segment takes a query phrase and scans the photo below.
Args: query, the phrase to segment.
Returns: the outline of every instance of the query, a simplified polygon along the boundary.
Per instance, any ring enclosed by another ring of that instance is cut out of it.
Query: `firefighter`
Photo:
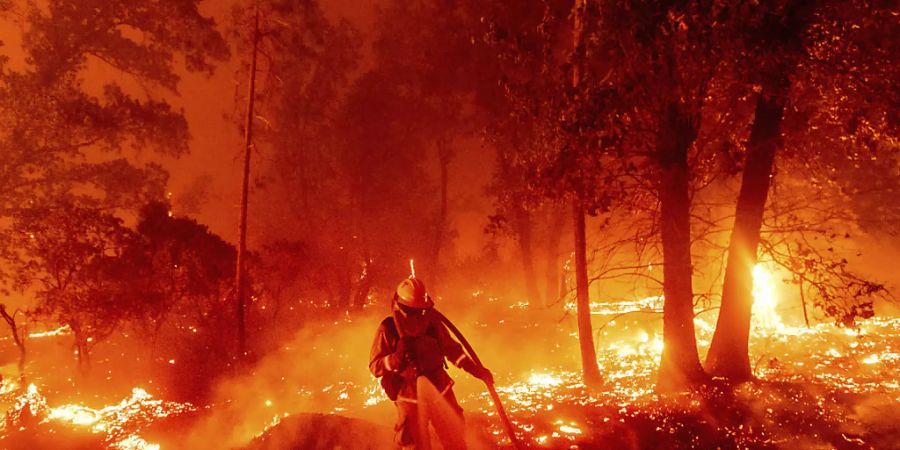
[[[394,401],[398,412],[398,418],[395,428],[395,442],[403,449],[428,449],[430,444],[427,432],[429,421],[433,425],[440,441],[445,449],[465,448],[464,434],[444,426],[442,417],[435,417],[426,412],[419,414],[424,407],[419,391],[424,382],[432,385],[449,407],[458,423],[462,424],[462,409],[459,405],[452,389],[454,382],[446,371],[447,361],[491,385],[494,380],[490,371],[472,361],[458,342],[453,339],[434,311],[434,305],[421,280],[412,276],[402,282],[397,288],[392,301],[392,314],[382,321],[377,331],[370,355],[369,369],[374,376],[381,379],[381,384],[389,398]]]

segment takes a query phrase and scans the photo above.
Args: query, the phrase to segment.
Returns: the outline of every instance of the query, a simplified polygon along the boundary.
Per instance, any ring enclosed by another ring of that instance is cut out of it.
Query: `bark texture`
[[[576,310],[581,357],[585,386],[597,386],[602,380],[597,363],[596,352],[594,347],[590,308],[589,284],[587,270],[585,216],[583,202],[579,200],[574,203],[573,211],[574,223],[574,235],[576,268]]]
[[[533,235],[533,224],[529,212],[522,210],[515,212],[515,228],[522,261],[527,299],[531,308],[537,308],[541,305],[540,294],[537,283],[534,266]]]
[[[246,322],[245,318],[246,300],[246,274],[245,263],[247,250],[246,245],[249,191],[250,163],[253,144],[253,128],[256,82],[257,59],[258,53],[260,18],[259,5],[256,1],[254,24],[253,43],[249,79],[247,113],[244,134],[244,151],[239,224],[239,242],[237,254],[235,287],[236,301],[236,314],[238,341],[238,354],[241,358],[246,352]]]
[[[696,136],[697,130],[696,122],[676,102],[668,105],[662,116],[656,145],[659,168],[658,193],[661,203],[660,222],[663,251],[664,293],[665,298],[663,324],[664,347],[659,370],[657,389],[663,391],[685,390],[708,379],[700,364],[695,337],[693,306],[689,184],[688,151]]]
[[[747,145],[747,152],[740,191],[736,207],[735,220],[731,236],[723,287],[721,307],[716,328],[706,362],[707,371],[712,375],[735,381],[744,381],[752,379],[748,350],[752,308],[753,268],[756,264],[761,227],[771,179],[775,157],[779,144],[786,93],[783,85],[764,87],[757,100],[755,115]]]
[[[551,211],[550,227],[547,231],[545,250],[545,287],[543,303],[545,308],[549,308],[558,303],[560,298],[560,280],[559,253],[560,242],[565,226],[565,215],[559,213],[554,207]]]

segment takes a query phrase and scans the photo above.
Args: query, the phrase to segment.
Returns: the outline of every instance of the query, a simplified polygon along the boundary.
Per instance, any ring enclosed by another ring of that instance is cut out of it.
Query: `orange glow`
[[[768,330],[777,329],[783,327],[782,321],[780,316],[776,310],[779,302],[775,280],[770,268],[766,265],[762,263],[757,263],[753,269],[753,311],[754,325]]]

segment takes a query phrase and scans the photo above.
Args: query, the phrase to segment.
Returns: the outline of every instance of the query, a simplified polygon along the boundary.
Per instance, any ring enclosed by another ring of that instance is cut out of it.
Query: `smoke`
[[[352,315],[345,315],[333,320],[312,320],[242,375],[224,379],[215,386],[212,400],[201,417],[185,436],[171,442],[161,442],[164,448],[208,448],[212,441],[217,448],[241,448],[266,430],[278,426],[278,439],[300,434],[314,424],[327,441],[331,427],[350,427],[341,438],[344,443],[360,430],[379,430],[359,433],[361,440],[351,448],[365,448],[371,439],[393,433],[395,407],[384,395],[378,382],[368,371],[369,351],[378,326],[390,310],[385,304],[379,304]],[[476,291],[465,294],[458,290],[456,295],[436,298],[437,307],[456,323],[473,345],[486,366],[494,372],[498,386],[528,377],[536,370],[577,370],[577,341],[560,327],[555,314],[546,314],[550,320],[537,320],[537,316]],[[487,440],[476,431],[484,421],[482,414],[492,412],[482,383],[451,365],[448,370],[456,382],[454,389],[465,411],[468,421],[472,421],[470,443],[476,447]],[[316,414],[337,415],[362,421],[324,420]],[[528,339],[522,339],[522,330],[528,330]],[[265,448],[274,442],[270,436]]]
[[[244,445],[275,421],[287,416],[303,413],[337,413],[372,418],[389,417],[382,413],[372,414],[365,410],[367,399],[361,395],[378,396],[380,388],[367,369],[369,348],[378,322],[375,316],[367,315],[351,318],[346,317],[326,323],[312,323],[300,330],[290,339],[266,356],[245,374],[221,381],[215,389],[209,414],[198,423],[183,441],[185,448],[203,448],[210,442],[215,442],[223,448],[232,448]],[[380,410],[384,406],[376,403],[373,407]]]

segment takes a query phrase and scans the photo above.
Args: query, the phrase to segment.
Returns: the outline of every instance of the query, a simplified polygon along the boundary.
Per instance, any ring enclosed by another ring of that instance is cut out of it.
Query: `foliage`
[[[163,100],[133,95],[116,79],[99,80],[101,87],[99,95],[88,88],[85,77],[93,64],[106,64],[140,82],[175,92],[178,79],[173,63],[177,55],[183,56],[188,70],[211,71],[213,61],[225,58],[227,50],[212,21],[198,13],[196,0],[185,0],[147,4],[124,1],[77,1],[55,0],[41,7],[30,4],[24,15],[26,31],[22,41],[27,65],[19,70],[6,69],[0,75],[0,114],[4,118],[0,134],[0,199],[0,216],[9,217],[21,209],[44,208],[62,198],[64,202],[109,210],[142,203],[148,196],[160,198],[165,175],[159,166],[138,167],[126,158],[111,158],[110,154],[130,147],[177,155],[187,152],[188,131],[184,116]],[[0,232],[9,243],[9,229],[4,227]]]
[[[145,340],[156,343],[151,353],[164,361],[173,360],[180,361],[179,370],[174,371],[170,384],[176,393],[187,398],[199,398],[211,389],[211,381],[227,370],[232,362],[234,336],[236,332],[232,304],[229,300],[234,284],[236,248],[192,218],[171,216],[169,205],[161,202],[154,202],[143,206],[126,262],[140,275],[131,282],[133,293],[139,300],[132,325],[136,334]]]
[[[20,255],[16,279],[21,289],[33,289],[38,302],[33,313],[52,322],[68,326],[73,332],[80,365],[88,364],[90,348],[111,335],[121,323],[132,317],[137,307],[130,288],[135,273],[129,265],[123,263],[123,256],[131,234],[116,217],[98,210],[80,207],[70,203],[61,203],[46,209],[31,209],[17,217],[14,227],[21,240],[19,245]]]
[[[235,250],[232,246],[193,219],[171,216],[168,205],[156,201],[142,208],[135,241],[129,249],[132,264],[136,265],[143,274],[136,287],[142,299],[139,319],[150,330],[159,330],[167,320],[172,328],[185,332],[192,330],[213,328],[220,329],[230,321],[229,311],[225,302],[234,276]]]
[[[197,0],[154,2],[53,0],[39,4],[29,1],[14,11],[24,31],[21,45],[25,64],[17,68],[3,67],[0,78],[0,186],[0,256],[17,266],[17,273],[2,273],[2,284],[37,296],[36,315],[52,322],[69,325],[74,333],[80,362],[86,363],[90,348],[113,333],[122,322],[132,317],[139,309],[129,283],[136,281],[138,266],[126,258],[133,235],[121,222],[128,211],[150,199],[162,199],[167,175],[158,164],[136,165],[132,159],[118,155],[124,151],[150,151],[175,157],[186,152],[189,135],[183,112],[174,110],[157,92],[177,93],[177,59],[187,70],[211,73],[214,64],[229,53],[212,20],[199,13]],[[117,75],[104,78],[95,68],[112,68]],[[135,93],[131,81],[143,87],[143,93]]]

